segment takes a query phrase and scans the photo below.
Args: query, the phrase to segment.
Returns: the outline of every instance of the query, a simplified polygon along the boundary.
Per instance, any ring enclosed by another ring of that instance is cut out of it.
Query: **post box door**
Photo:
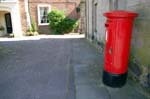
[[[105,58],[104,62],[105,64],[104,69],[108,71],[109,72],[116,74],[118,74],[123,73],[127,71],[128,56],[130,45],[132,23],[132,20],[128,19],[130,20],[126,20],[118,19],[120,20],[114,19],[108,19],[105,25],[106,29],[106,41]],[[127,28],[122,28],[124,27],[129,27]]]
[[[106,35],[105,33],[106,37],[106,41],[105,54],[105,62],[104,60],[105,66],[104,65],[105,68],[104,69],[108,71],[111,71],[112,69],[112,62],[113,58],[112,60],[113,56],[112,54],[114,53],[112,53],[113,49],[112,43],[113,45],[112,41],[113,43],[113,37],[112,28],[113,24],[112,26],[113,23],[111,19],[108,19],[106,23],[105,22],[106,31]]]

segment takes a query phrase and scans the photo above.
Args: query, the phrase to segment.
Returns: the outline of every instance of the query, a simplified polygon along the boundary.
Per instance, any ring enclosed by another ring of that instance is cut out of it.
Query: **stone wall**
[[[87,39],[89,39],[89,40],[102,48],[104,47],[105,37],[105,31],[104,24],[106,20],[104,16],[103,15],[104,12],[117,9],[122,10],[126,10],[133,11],[139,13],[139,17],[135,19],[132,36],[131,49],[129,64],[130,69],[129,70],[138,81],[146,88],[150,88],[150,62],[149,57],[150,59],[150,52],[149,54],[150,48],[150,25],[150,1],[148,0],[105,0],[87,0],[86,3],[86,10],[87,8],[86,15],[86,31]],[[93,31],[94,24],[93,21],[95,16],[93,16],[92,3],[94,3],[97,2],[97,21],[96,25],[97,31]]]
[[[90,41],[94,43],[103,49],[105,41],[105,28],[104,26],[106,19],[103,15],[103,13],[110,10],[110,4],[108,3],[111,3],[106,0],[86,0],[86,17],[85,15],[86,19],[84,20],[86,20],[85,24],[86,23],[85,27],[86,26],[85,30],[86,34],[86,38],[90,40]]]
[[[109,11],[110,7],[110,5],[108,1],[106,0],[96,0],[99,2],[98,4],[98,8],[97,12],[98,10],[97,17],[97,27],[96,25],[97,29],[97,35],[98,45],[101,41],[103,43],[101,43],[102,45],[105,41],[105,27],[104,26],[106,19],[103,15],[105,12]],[[109,6],[106,6],[107,5]]]
[[[130,53],[129,64],[129,70],[128,68],[129,73],[128,77],[129,79],[131,78],[136,81],[134,83],[139,85],[139,89],[138,87],[137,90],[141,90],[141,94],[142,93],[148,97],[148,99],[150,98],[150,62],[149,57],[150,59],[150,52],[149,54],[150,48],[150,23],[150,1],[148,0],[84,0],[86,1],[85,4],[86,10],[81,10],[85,12],[80,12],[86,14],[81,14],[81,17],[85,17],[84,23],[83,21],[85,27],[83,28],[82,28],[86,35],[86,38],[93,43],[97,47],[99,51],[104,51],[105,43],[105,29],[104,24],[106,20],[106,19],[103,15],[103,13],[108,11],[120,9],[118,10],[126,10],[136,12],[140,15],[135,19],[133,29],[132,36]],[[92,6],[96,5],[97,7],[97,14],[94,14],[94,9],[96,9]],[[96,19],[96,26],[95,24],[95,17]]]
[[[126,5],[126,9],[131,11],[135,11],[135,12],[139,13],[139,17],[135,20],[134,28],[132,38],[131,53],[133,56],[132,61],[133,59],[134,64],[136,64],[133,69],[135,72],[134,73],[137,78],[138,79],[139,79],[141,84],[145,87],[150,88],[150,62],[149,57],[150,59],[150,52],[149,54],[150,48],[150,17],[150,1],[148,0],[127,0]],[[135,71],[136,67],[137,69],[138,67],[140,71]],[[140,72],[140,73],[138,76],[137,73]]]
[[[101,45],[102,43],[102,46],[105,41],[105,28],[104,26],[106,19],[103,15],[105,12],[116,9],[118,8],[116,0],[86,0],[86,22],[87,22],[85,30],[87,35],[87,38],[92,41]],[[123,7],[123,5],[120,6]]]
[[[150,49],[150,27],[149,29],[150,23],[150,17],[149,19],[150,13],[150,8],[149,10],[150,5],[150,1],[148,0],[122,0],[118,2],[118,9],[121,9],[131,11],[137,12],[139,15],[135,20],[133,30],[132,36],[131,49],[129,64],[130,69],[133,75],[144,87],[149,88],[150,88],[150,60],[149,62],[150,53],[148,52]]]
[[[85,0],[81,0],[79,7],[80,7],[80,23],[79,32],[82,33],[86,33],[86,16],[85,18],[86,14],[85,12],[86,10],[86,4]]]

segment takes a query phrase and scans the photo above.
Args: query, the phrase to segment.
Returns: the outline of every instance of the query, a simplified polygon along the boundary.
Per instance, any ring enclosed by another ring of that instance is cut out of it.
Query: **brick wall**
[[[21,19],[22,31],[25,33],[27,29],[27,21],[25,11],[24,0],[19,0],[20,14]]]
[[[38,24],[37,11],[37,5],[40,4],[49,4],[53,10],[54,9],[65,10],[66,12],[65,11],[66,16],[70,17],[71,18],[79,18],[78,12],[77,14],[75,8],[78,7],[79,1],[80,0],[77,0],[73,2],[74,1],[69,2],[65,0],[51,0],[53,1],[47,0],[30,0],[30,4],[29,7],[30,5],[30,10],[32,19],[36,19],[35,20]],[[49,34],[51,32],[48,27],[49,26],[38,26],[39,30],[39,33],[44,33]]]
[[[49,35],[50,31],[48,27],[49,26],[38,26],[38,19],[37,8],[38,4],[48,4],[52,7],[50,8],[53,9],[65,10],[66,17],[67,16],[71,18],[76,18],[76,19],[80,17],[80,14],[76,12],[76,7],[78,7],[80,3],[80,0],[29,0],[29,8],[32,21],[33,20],[37,23],[37,27],[38,27],[40,33],[48,33]],[[25,0],[19,0],[20,10],[21,14],[22,26],[24,33],[27,29],[27,25],[25,12],[24,1]]]

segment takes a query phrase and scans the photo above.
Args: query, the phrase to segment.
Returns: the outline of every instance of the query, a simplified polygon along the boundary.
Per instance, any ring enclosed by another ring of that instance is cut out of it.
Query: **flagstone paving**
[[[49,38],[40,38],[32,40],[6,41],[0,42],[0,99],[147,99],[143,95],[136,90],[135,86],[129,83],[129,80],[124,87],[120,88],[111,88],[103,85],[102,80],[103,58],[103,53],[98,51],[89,43],[84,38],[72,37],[67,37],[63,36],[56,38],[51,37]]]

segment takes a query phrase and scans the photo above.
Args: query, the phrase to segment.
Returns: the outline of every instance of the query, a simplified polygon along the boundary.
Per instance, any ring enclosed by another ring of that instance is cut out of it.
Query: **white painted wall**
[[[19,4],[17,0],[16,2],[2,3],[0,3],[0,11],[6,11],[11,13],[12,25],[13,29],[13,33],[15,37],[22,37],[23,34],[21,26],[20,11],[19,13],[20,9],[19,11]]]
[[[20,6],[16,5],[12,7],[11,12],[12,23],[13,29],[13,33],[15,37],[22,37],[23,35],[21,24],[20,14],[19,10],[20,12],[19,7]]]

